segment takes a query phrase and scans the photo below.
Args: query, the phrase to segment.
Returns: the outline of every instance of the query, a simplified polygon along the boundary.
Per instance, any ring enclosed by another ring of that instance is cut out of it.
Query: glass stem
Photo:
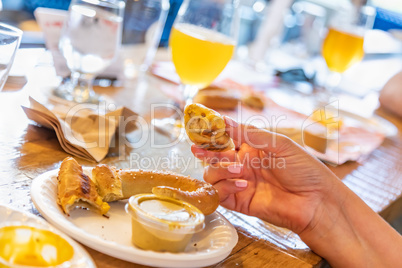
[[[91,98],[94,96],[93,87],[93,83],[95,76],[96,75],[90,74],[84,74],[77,72],[72,72],[71,76],[72,90],[73,100],[80,103],[85,102],[90,102]]]
[[[193,85],[187,85],[183,84],[180,86],[183,93],[183,97],[185,104],[186,105],[190,104],[193,102],[193,98],[194,98],[198,91],[198,87]]]
[[[329,71],[329,72],[326,79],[325,87],[327,91],[329,94],[334,93],[335,89],[339,86],[340,82],[341,82],[342,74],[337,72]]]
[[[321,84],[322,86],[321,90],[317,91],[316,92],[316,98],[317,106],[324,106],[330,103],[333,98],[335,97],[333,93],[336,93],[336,89],[339,85],[342,77],[342,74],[328,70],[326,74],[325,81]]]
[[[78,85],[78,81],[80,74],[79,72],[71,72],[69,84],[70,84],[69,89],[70,94],[73,94],[74,92],[75,87]]]

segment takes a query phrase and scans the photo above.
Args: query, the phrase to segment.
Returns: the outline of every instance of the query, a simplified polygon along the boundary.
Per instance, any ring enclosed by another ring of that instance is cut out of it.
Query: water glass
[[[17,50],[19,46],[21,39],[22,35],[22,31],[12,26],[0,22],[0,91],[1,91],[6,81],[11,67]]]
[[[145,72],[151,65],[159,45],[169,10],[169,0],[139,0],[135,1],[128,1],[126,4],[123,27],[123,36],[122,40],[123,46],[123,53],[125,72],[125,76],[128,78],[135,78],[139,71]]]
[[[94,78],[113,62],[117,56],[121,46],[122,25],[125,2],[118,0],[72,0],[70,6],[67,20],[64,25],[59,43],[59,47],[66,60],[68,68],[71,70],[71,86],[64,92],[56,92],[57,95],[63,98],[77,102],[97,103],[102,99],[92,91],[92,86]]]
[[[292,5],[290,14],[286,15],[284,19],[284,34],[281,46],[285,48],[283,49],[290,54],[302,59],[308,59],[318,55],[321,51],[322,37],[324,31],[327,18],[327,12],[325,8],[319,5],[305,1],[299,1]]]

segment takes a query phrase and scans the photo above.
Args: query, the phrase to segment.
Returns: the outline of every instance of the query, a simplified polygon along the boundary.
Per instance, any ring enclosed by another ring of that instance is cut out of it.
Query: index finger
[[[237,158],[236,156],[237,152],[235,150],[231,150],[222,152],[209,151],[205,149],[199,147],[195,145],[191,145],[191,150],[195,157],[199,158],[199,159],[204,161],[209,164],[211,163],[224,162],[235,162]]]
[[[252,147],[256,149],[263,150],[267,152],[278,152],[282,151],[284,146],[292,143],[290,139],[280,134],[274,133],[267,130],[258,128],[250,124],[248,125],[238,123],[231,118],[224,115],[226,126],[226,131],[232,139],[236,142],[241,144],[246,143]]]

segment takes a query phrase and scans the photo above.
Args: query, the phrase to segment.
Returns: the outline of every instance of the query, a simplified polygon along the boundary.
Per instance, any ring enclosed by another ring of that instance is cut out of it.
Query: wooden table
[[[20,106],[28,105],[28,95],[45,104],[53,89],[59,82],[51,65],[39,64],[27,74],[28,83],[20,89],[7,85],[0,94],[0,203],[39,215],[30,198],[30,184],[35,177],[47,171],[58,168],[61,162],[67,155],[61,148],[53,131],[37,126],[27,119]],[[239,241],[227,258],[213,267],[320,267],[326,262],[314,253],[292,232],[266,223],[260,220],[220,208],[218,210],[235,226],[239,236]],[[386,118],[397,126],[400,132],[397,136],[389,138],[362,163],[353,162],[330,168],[373,209],[389,221],[399,215],[402,210],[402,121],[382,111],[378,110],[378,114]],[[105,88],[97,90],[112,98],[120,105],[124,105],[140,113],[149,120],[149,104],[159,102],[169,102],[157,86],[173,86],[154,77],[148,77],[146,81],[147,90],[134,90],[138,85],[137,81],[126,82],[124,86],[119,88]],[[137,153],[144,156],[161,157],[165,156],[172,150],[181,155],[193,158],[189,149],[190,145],[186,142],[180,142],[172,148],[162,150],[150,148],[149,144],[133,149],[126,148],[118,154],[118,148],[111,149],[107,158],[102,163],[112,164],[122,168],[130,167],[129,157],[130,153]],[[90,248],[86,247],[99,267],[143,267],[105,255]],[[188,169],[185,173],[202,180],[202,165],[197,167]],[[155,134],[158,142],[166,142],[166,136]],[[94,167],[94,163],[79,159],[80,164]],[[179,167],[173,168],[177,172],[182,172]]]

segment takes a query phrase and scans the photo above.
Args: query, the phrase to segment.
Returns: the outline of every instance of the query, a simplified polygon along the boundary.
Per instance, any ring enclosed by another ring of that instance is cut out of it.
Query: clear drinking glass
[[[1,91],[6,81],[13,62],[15,55],[20,43],[22,35],[22,31],[12,26],[0,22],[0,91]]]
[[[94,78],[108,66],[116,57],[121,46],[122,27],[123,15],[125,4],[122,0],[72,0],[69,9],[69,14],[62,31],[59,43],[60,50],[67,61],[67,65],[71,72],[70,83],[61,90],[57,91],[56,95],[65,99],[81,103],[85,102],[92,103],[97,103],[101,100],[99,95],[95,94],[92,88]]]
[[[340,83],[342,74],[353,65],[361,61],[364,55],[364,37],[367,30],[368,29],[372,28],[376,13],[374,8],[369,6],[364,6],[356,10],[354,10],[349,14],[344,14],[340,13],[333,18],[330,22],[327,35],[324,40],[322,48],[322,55],[327,65],[329,72],[324,86],[326,95],[331,94],[333,89],[335,89]],[[326,96],[327,100],[329,100],[329,96]]]
[[[137,0],[135,1],[129,1],[126,3],[123,32],[123,53],[125,73],[126,78],[132,79],[137,77],[139,73],[146,72],[151,65],[158,48],[170,7],[169,0]]]
[[[183,2],[173,26],[171,32],[169,44],[172,54],[172,58],[176,71],[180,78],[182,91],[186,104],[191,102],[198,90],[209,85],[223,70],[231,58],[234,52],[237,39],[238,20],[236,12],[238,1],[234,0],[214,0],[192,1],[188,0]]]
[[[185,0],[180,9],[173,25],[170,35],[169,45],[171,50],[172,58],[176,71],[180,78],[181,82],[180,86],[183,96],[182,105],[191,103],[198,90],[211,84],[223,70],[231,59],[235,49],[237,39],[239,19],[237,14],[238,0],[205,0],[201,1],[193,0]],[[168,125],[181,125],[176,122],[177,118],[167,118],[160,120],[156,119],[152,122],[159,128],[168,129]]]

